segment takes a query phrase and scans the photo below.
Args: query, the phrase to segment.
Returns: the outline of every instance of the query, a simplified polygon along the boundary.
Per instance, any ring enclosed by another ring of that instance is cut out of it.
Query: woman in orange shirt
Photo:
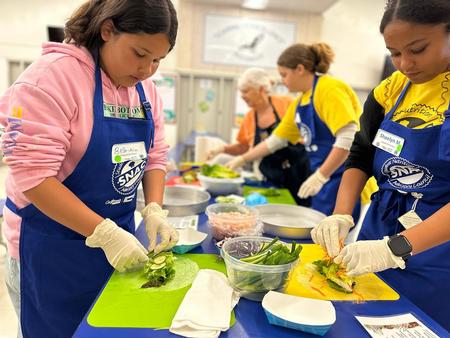
[[[208,159],[215,159],[215,163],[223,153],[236,156],[244,153],[254,146],[268,138],[280,122],[293,99],[287,96],[269,95],[272,83],[268,75],[263,69],[255,68],[250,68],[243,73],[238,82],[238,87],[244,100],[250,108],[241,124],[237,137],[237,143],[220,146],[209,152]],[[301,184],[310,174],[309,161],[305,148],[298,142],[264,157],[259,165],[259,169],[269,182],[274,185],[288,189],[298,204],[309,205],[309,200],[297,198],[297,192]]]

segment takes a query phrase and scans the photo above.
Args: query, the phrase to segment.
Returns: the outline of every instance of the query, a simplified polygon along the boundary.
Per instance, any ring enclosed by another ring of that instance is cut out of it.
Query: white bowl
[[[179,235],[179,240],[176,246],[171,250],[174,252],[179,254],[183,254],[199,246],[206,238],[208,234],[189,228],[178,230]]]
[[[200,182],[201,186],[203,187],[211,193],[216,195],[223,194],[230,194],[238,192],[240,186],[244,183],[244,179],[241,177],[226,179],[228,178],[214,178],[202,175],[203,174],[198,174],[197,177]]]
[[[336,321],[336,313],[333,304],[329,301],[313,299],[295,296],[272,291],[269,291],[264,297],[262,301],[262,305],[270,324],[282,326],[298,330],[323,336]]]

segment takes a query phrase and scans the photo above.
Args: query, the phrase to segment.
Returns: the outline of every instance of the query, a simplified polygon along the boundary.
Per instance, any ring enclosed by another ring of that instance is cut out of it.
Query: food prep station
[[[412,313],[429,328],[441,337],[448,333],[411,302],[403,296],[399,295],[380,281],[395,295],[389,300],[368,300],[362,302],[344,298],[332,302],[335,309],[335,321],[323,337],[362,337],[368,335],[356,319],[354,315],[369,316],[388,316],[396,314]],[[310,236],[310,232],[313,226],[322,219],[325,215],[308,208],[296,206],[292,199],[283,196],[271,198],[269,203],[255,207],[264,230],[264,236],[272,237],[277,236],[286,243],[296,240],[308,248],[312,247]],[[205,210],[209,204],[209,210],[215,207],[228,204],[213,204],[215,199],[207,192],[198,187],[186,186],[172,186],[166,188],[164,205],[173,216],[185,216],[199,213],[198,232],[207,234],[207,238],[201,238],[201,244],[189,246],[185,245],[177,246],[174,252],[183,253],[189,250],[190,257],[203,257],[210,259],[211,254],[218,254],[217,240],[213,238],[207,214]],[[276,319],[265,311],[261,302],[248,299],[244,295],[234,309],[235,321],[227,331],[221,333],[220,337],[314,337],[309,333],[276,325]],[[177,337],[166,329],[150,329],[146,327],[119,325],[90,325],[92,311],[97,299],[80,324],[74,336],[79,338],[96,337],[114,338],[125,337]],[[145,246],[149,243],[142,223],[137,229],[136,236]],[[255,191],[255,187],[246,186],[238,191],[246,195]],[[136,309],[136,316],[146,316],[146,313]],[[266,188],[258,188],[257,191],[263,192]],[[370,279],[368,283],[378,283]],[[383,299],[377,295],[373,299]],[[114,302],[114,295],[110,301]],[[218,190],[214,190],[213,196]],[[165,305],[161,303],[161,309]],[[197,256],[199,254],[210,254]]]

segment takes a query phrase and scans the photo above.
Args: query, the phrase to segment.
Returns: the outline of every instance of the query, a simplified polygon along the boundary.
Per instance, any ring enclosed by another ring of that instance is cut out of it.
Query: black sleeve
[[[372,145],[372,143],[384,117],[384,108],[376,101],[372,89],[364,105],[363,113],[360,119],[360,131],[357,132],[351,148],[350,153],[345,165],[345,169],[356,168],[365,172],[369,177],[373,175],[373,162],[376,147]]]

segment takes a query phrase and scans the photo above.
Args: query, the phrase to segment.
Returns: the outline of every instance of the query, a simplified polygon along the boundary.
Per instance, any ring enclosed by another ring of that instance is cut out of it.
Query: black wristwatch
[[[400,257],[406,262],[411,256],[412,251],[412,247],[410,243],[406,237],[402,235],[398,234],[395,235],[389,238],[387,243],[392,252],[395,256]]]

